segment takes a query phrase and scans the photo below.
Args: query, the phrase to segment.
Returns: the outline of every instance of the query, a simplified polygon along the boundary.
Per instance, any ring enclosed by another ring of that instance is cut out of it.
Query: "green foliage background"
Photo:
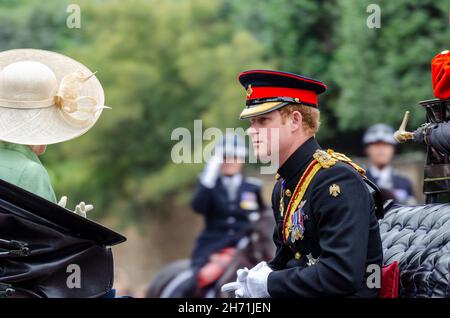
[[[449,47],[448,0],[377,0],[381,10],[381,29],[369,29],[365,23],[368,17],[367,6],[373,1],[361,0],[185,0],[77,1],[81,8],[81,29],[66,28],[67,6],[74,1],[56,0],[0,0],[0,50],[27,47],[54,50],[68,55],[99,71],[97,75],[104,86],[107,104],[114,109],[105,112],[94,129],[81,138],[50,147],[43,159],[50,172],[57,195],[67,194],[72,205],[82,200],[95,203],[94,217],[117,215],[123,224],[138,224],[142,217],[164,215],[179,206],[187,204],[197,175],[202,168],[200,164],[176,165],[171,162],[170,151],[175,142],[170,139],[171,133],[177,127],[193,128],[194,119],[203,119],[203,127],[246,127],[248,123],[236,120],[244,102],[244,93],[235,78],[240,71],[252,68],[271,68],[294,72],[321,79],[329,85],[328,93],[321,97],[322,129],[319,138],[332,144],[336,136],[355,133],[376,122],[384,122],[397,126],[405,109],[415,109],[410,126],[418,126],[424,119],[415,103],[431,97],[430,60],[434,55]],[[357,153],[356,145],[350,150]]]

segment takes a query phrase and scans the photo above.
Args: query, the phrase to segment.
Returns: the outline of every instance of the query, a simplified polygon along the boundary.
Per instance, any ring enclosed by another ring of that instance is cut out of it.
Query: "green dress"
[[[49,176],[46,170],[43,166],[37,155],[33,152],[29,146],[23,145],[0,142],[0,179],[13,184],[42,197],[52,202],[56,203],[56,197],[53,189],[51,185]]]

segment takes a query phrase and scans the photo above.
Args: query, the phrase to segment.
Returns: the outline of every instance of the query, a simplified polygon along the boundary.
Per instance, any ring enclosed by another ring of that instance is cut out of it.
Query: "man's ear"
[[[291,129],[293,132],[299,130],[297,129],[302,129],[303,122],[303,118],[300,112],[296,110],[290,114],[290,117]]]

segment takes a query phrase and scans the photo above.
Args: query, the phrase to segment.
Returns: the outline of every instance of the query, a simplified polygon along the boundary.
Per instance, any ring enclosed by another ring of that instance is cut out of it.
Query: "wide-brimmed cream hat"
[[[104,108],[104,91],[99,81],[89,69],[80,63],[64,55],[48,51],[32,49],[17,49],[0,52],[0,140],[17,144],[38,145],[54,144],[75,138],[83,134],[93,127]]]

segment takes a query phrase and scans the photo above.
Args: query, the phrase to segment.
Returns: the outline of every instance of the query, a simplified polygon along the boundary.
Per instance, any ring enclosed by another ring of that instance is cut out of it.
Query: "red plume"
[[[431,66],[432,72],[432,81],[434,92],[435,97],[439,99],[450,99],[450,51],[446,50],[435,56],[432,60]]]

